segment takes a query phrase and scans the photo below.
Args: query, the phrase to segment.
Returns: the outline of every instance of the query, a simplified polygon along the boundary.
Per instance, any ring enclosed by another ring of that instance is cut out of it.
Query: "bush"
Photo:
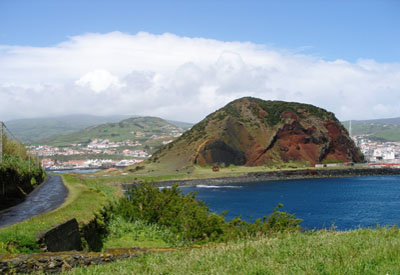
[[[24,145],[9,139],[4,134],[3,138],[4,144],[4,156],[3,161],[0,165],[0,180],[2,191],[0,194],[0,209],[9,207],[14,204],[13,199],[25,197],[24,196],[28,193],[38,184],[42,182],[46,176],[44,171],[40,166],[37,158],[28,155]]]
[[[184,195],[177,185],[167,188],[160,189],[150,183],[144,183],[136,186],[126,192],[126,197],[120,199],[115,208],[115,214],[120,215],[130,222],[134,222],[139,220],[149,224],[157,224],[170,230],[175,234],[179,234],[186,243],[202,243],[212,241],[225,241],[242,237],[255,236],[259,234],[266,234],[274,232],[291,231],[295,231],[300,230],[300,225],[301,219],[296,219],[293,214],[278,211],[283,205],[279,204],[272,212],[268,218],[260,219],[254,223],[250,223],[242,220],[238,217],[226,222],[224,215],[219,215],[211,212],[204,202],[196,200],[196,193],[191,193]]]
[[[224,217],[212,213],[204,203],[195,199],[195,194],[191,193],[184,195],[179,188],[175,185],[171,188],[166,188],[160,189],[149,183],[140,184],[135,186],[126,193],[127,197],[120,200],[117,206],[117,213],[121,214],[124,218],[131,221],[142,220],[150,224],[156,224],[168,227],[174,234],[181,234],[186,241],[191,242],[195,241],[214,240],[223,232],[222,226],[224,222]]]

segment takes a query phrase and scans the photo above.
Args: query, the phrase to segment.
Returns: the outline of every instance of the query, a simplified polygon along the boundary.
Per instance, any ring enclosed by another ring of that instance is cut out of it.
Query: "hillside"
[[[360,151],[355,147],[354,142],[350,139],[346,130],[340,123],[333,114],[322,109],[311,105],[298,103],[278,101],[266,101],[256,98],[246,97],[234,101],[217,111],[209,115],[203,120],[176,140],[155,153],[149,161],[175,170],[184,169],[193,165],[205,166],[210,165],[241,165],[245,166],[276,165],[283,163],[294,163],[298,165],[307,166],[323,162],[361,162],[363,157]]]
[[[55,117],[41,118],[23,119],[7,121],[6,124],[9,129],[13,132],[15,136],[23,142],[32,143],[48,138],[67,134],[84,129],[90,126],[112,122],[116,122],[129,117],[120,115],[112,116],[98,116],[79,114],[73,115]]]
[[[86,144],[95,139],[108,139],[111,141],[121,141],[130,140],[142,142],[149,141],[153,135],[157,136],[170,135],[175,132],[183,132],[182,129],[160,118],[154,117],[137,117],[123,120],[117,123],[107,123],[95,126],[92,126],[82,130],[65,135],[58,136],[53,138],[41,140],[40,143],[57,146],[66,146],[72,144]]]
[[[400,141],[400,118],[389,118],[387,119],[363,120],[352,120],[352,135],[370,135],[370,138],[385,141]],[[343,125],[349,130],[349,121],[343,121]]]

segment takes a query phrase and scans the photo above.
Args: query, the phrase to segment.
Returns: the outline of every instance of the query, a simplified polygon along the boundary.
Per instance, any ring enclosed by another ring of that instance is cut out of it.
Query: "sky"
[[[335,113],[340,120],[400,117],[400,0],[278,1],[156,1],[88,0],[84,1],[68,0],[0,0],[0,120],[77,114],[108,115],[119,114],[148,115],[189,122],[196,122],[235,99],[245,96],[252,96],[267,100],[279,100],[301,102],[315,105]]]

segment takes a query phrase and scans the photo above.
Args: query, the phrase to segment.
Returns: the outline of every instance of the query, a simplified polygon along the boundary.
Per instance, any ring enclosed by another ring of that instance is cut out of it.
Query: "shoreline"
[[[250,172],[243,176],[228,177],[224,177],[204,179],[171,180],[155,182],[159,187],[171,186],[175,184],[179,186],[208,185],[216,185],[249,182],[255,182],[287,180],[309,179],[328,178],[354,177],[373,176],[400,175],[400,169],[396,168],[349,168],[345,169],[317,169],[295,170],[276,171],[266,172]]]

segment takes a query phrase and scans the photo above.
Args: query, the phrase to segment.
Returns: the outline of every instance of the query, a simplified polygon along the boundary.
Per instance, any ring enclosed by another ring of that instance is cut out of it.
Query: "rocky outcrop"
[[[45,233],[41,240],[38,242],[45,244],[47,251],[56,252],[60,251],[81,250],[82,248],[81,235],[79,229],[78,223],[76,219],[72,219],[57,226]]]
[[[273,101],[264,101],[260,99],[246,97],[232,102],[223,108],[211,114],[178,139],[153,155],[152,162],[176,163],[177,169],[194,164],[203,166],[212,165],[243,165],[248,166],[271,165],[292,162],[310,166],[323,162],[363,162],[363,156],[350,137],[347,131],[336,118],[333,113],[311,105],[291,102]]]

